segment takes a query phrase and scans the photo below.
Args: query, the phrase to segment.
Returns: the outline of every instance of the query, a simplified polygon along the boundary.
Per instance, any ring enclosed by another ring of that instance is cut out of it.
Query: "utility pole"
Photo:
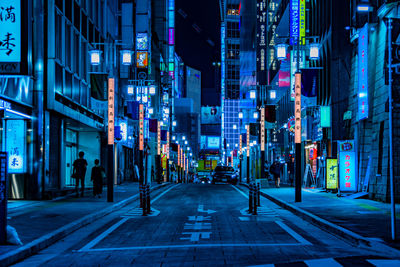
[[[296,112],[300,112],[299,117],[300,118],[296,117],[295,128],[295,134],[300,135],[295,140],[295,179],[295,202],[301,202],[302,198],[301,193],[302,181],[301,177],[302,159],[301,146],[301,82],[300,61],[300,34],[297,40],[296,71],[295,77],[296,81],[295,83],[295,87],[299,86],[300,88],[295,88],[295,92],[296,96],[295,103],[295,114],[296,116]],[[299,111],[296,110],[296,107],[298,107]],[[300,103],[297,103],[298,100]]]

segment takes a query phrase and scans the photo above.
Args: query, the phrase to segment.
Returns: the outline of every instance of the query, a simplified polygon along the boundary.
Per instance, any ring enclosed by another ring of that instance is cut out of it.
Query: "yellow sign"
[[[261,126],[260,134],[261,142],[261,148],[260,146],[261,151],[265,151],[265,109],[263,106],[261,109],[261,122],[260,120]]]
[[[144,109],[143,104],[140,104],[139,107],[139,150],[142,151],[144,150]]]
[[[336,159],[327,159],[326,178],[327,176],[326,183],[326,189],[338,189],[338,160]]]
[[[148,67],[148,52],[137,52],[137,56],[136,60],[137,64],[137,68],[144,68]]]
[[[113,146],[114,142],[114,95],[115,83],[114,78],[109,78],[108,81],[108,144]]]
[[[300,22],[299,29],[299,33],[300,43],[301,45],[305,45],[306,24],[306,0],[300,0],[299,6],[300,12],[300,17],[299,24]]]
[[[295,143],[301,143],[301,73],[296,73],[295,76]]]

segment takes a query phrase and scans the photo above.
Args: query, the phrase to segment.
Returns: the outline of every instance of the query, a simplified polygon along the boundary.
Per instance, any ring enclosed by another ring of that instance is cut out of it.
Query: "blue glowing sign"
[[[220,137],[216,136],[208,136],[207,139],[207,148],[212,149],[218,149],[220,145]]]
[[[21,0],[9,0],[7,1],[1,1],[0,6],[0,62],[21,62]]]
[[[361,30],[359,34],[358,47],[358,120],[362,120],[368,118],[368,59],[368,24],[366,24]]]
[[[299,37],[300,30],[299,27],[300,19],[299,0],[290,0],[290,35],[292,38],[290,41],[292,45],[295,44],[297,44],[297,40]]]
[[[25,124],[24,120],[7,120],[6,127],[6,150],[8,154],[8,173],[25,173],[25,161],[26,157],[25,140]]]

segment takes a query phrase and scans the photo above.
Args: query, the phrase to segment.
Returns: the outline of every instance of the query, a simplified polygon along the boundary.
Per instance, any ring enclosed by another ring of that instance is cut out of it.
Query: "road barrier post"
[[[251,183],[249,186],[249,209],[248,211],[251,215],[253,212],[253,187]]]
[[[150,214],[151,213],[151,209],[150,204],[151,204],[150,199],[150,184],[148,184],[147,186],[146,184],[147,193],[146,191],[147,195],[147,200],[146,198],[147,204],[147,214]]]
[[[257,183],[257,197],[258,201],[257,202],[258,206],[261,206],[260,195],[260,191],[261,187],[260,183]]]
[[[257,201],[258,203],[257,198],[257,187],[255,183],[253,183],[253,189],[254,187],[253,194],[253,202],[254,200],[253,209],[253,213],[251,214],[256,215],[257,215],[257,205],[258,205]]]

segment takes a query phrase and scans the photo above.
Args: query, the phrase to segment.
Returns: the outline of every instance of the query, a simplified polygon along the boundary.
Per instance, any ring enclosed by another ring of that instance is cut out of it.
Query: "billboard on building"
[[[356,172],[357,168],[356,159],[356,155],[354,143],[354,140],[350,140],[348,141],[344,141],[338,142],[339,160],[339,187],[340,191],[350,191],[354,192],[357,191],[357,181]]]
[[[204,124],[221,124],[221,107],[213,106],[209,107],[201,107],[201,123]]]
[[[220,146],[220,137],[218,136],[207,136],[207,148],[210,149],[218,149]]]

